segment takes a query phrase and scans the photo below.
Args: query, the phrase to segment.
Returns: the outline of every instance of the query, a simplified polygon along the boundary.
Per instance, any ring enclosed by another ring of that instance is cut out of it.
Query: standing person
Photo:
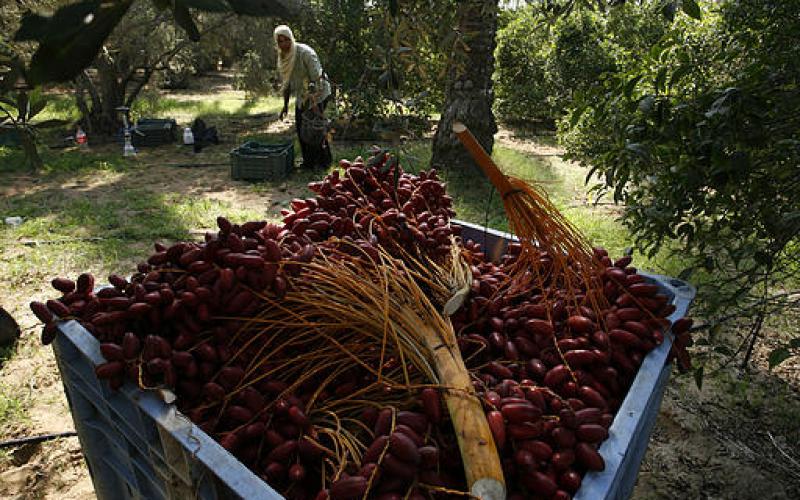
[[[273,33],[278,52],[277,65],[281,77],[284,106],[280,114],[280,120],[287,115],[290,96],[295,96],[295,122],[301,147],[304,168],[328,168],[333,160],[327,138],[323,135],[320,141],[306,142],[300,132],[303,124],[303,113],[311,109],[322,116],[331,96],[331,86],[323,71],[317,54],[310,46],[296,42],[290,27],[280,24]]]

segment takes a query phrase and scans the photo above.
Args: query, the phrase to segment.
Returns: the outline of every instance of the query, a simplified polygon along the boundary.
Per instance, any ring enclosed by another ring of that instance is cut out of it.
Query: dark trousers
[[[303,122],[302,111],[300,107],[295,107],[295,121],[303,159],[303,168],[322,168],[327,169],[332,162],[332,156],[327,137],[323,137],[321,143],[305,143],[299,133]],[[317,105],[323,114],[330,99],[330,96]]]

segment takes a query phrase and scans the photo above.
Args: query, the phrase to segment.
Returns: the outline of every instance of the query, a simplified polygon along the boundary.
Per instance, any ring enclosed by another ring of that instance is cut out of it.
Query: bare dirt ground
[[[671,380],[632,497],[638,499],[734,499],[800,499],[800,385],[798,378],[800,364],[795,360],[770,373],[766,369],[767,345],[761,344],[746,384],[735,369],[707,377],[701,391],[687,377]],[[0,275],[0,304],[17,319],[24,332],[15,355],[0,367],[0,386],[24,405],[23,415],[2,423],[0,440],[71,430],[73,425],[51,348],[40,346],[35,321],[26,304],[31,300],[52,296],[47,283],[51,277],[32,269],[28,278],[12,282]],[[130,189],[144,186],[166,192],[194,193],[198,198],[227,200],[260,212],[271,218],[277,217],[280,205],[302,193],[300,188],[284,185],[268,191],[254,189],[251,185],[229,181],[225,147],[201,154],[203,162],[210,166],[191,168],[175,167],[179,163],[197,163],[199,157],[162,148],[143,154],[139,160],[150,165],[137,176],[127,176],[114,189]],[[0,499],[94,499],[91,480],[82,458],[79,439],[72,437],[0,451]],[[78,193],[92,186],[92,178],[77,176],[62,186],[18,175],[0,177],[0,197],[53,188],[70,189]],[[529,153],[546,156],[559,154],[557,147],[501,130],[499,142]],[[113,196],[112,189],[92,189],[93,196]],[[260,125],[271,130],[284,125],[265,120]],[[63,274],[76,275],[82,269],[62,269]],[[130,268],[130,263],[119,263],[119,267],[106,272]],[[24,251],[17,248],[3,248],[1,252]],[[256,124],[241,123],[244,130]]]

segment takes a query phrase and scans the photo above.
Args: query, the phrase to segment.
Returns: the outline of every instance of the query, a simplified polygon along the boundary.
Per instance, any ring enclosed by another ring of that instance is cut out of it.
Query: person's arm
[[[284,105],[282,110],[280,114],[280,119],[283,120],[288,113],[288,107],[290,96],[291,91],[289,85],[286,85],[283,91]]]
[[[323,72],[319,58],[315,51],[311,49],[308,54],[308,57],[304,58],[305,67],[309,82],[313,82],[315,85],[315,94],[312,99],[316,105],[320,101],[319,97],[322,91],[322,82]]]

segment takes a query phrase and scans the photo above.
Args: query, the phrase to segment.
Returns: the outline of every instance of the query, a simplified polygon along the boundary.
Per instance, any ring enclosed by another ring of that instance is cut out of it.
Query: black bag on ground
[[[199,152],[203,147],[212,144],[219,144],[219,140],[216,126],[207,127],[204,121],[200,118],[196,118],[193,123],[191,128],[194,139],[194,148],[195,152]]]

